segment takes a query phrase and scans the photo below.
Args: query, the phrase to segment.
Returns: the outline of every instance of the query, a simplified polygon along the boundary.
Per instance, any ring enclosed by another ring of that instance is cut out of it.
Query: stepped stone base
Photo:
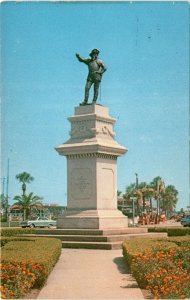
[[[91,249],[95,249],[114,250],[122,248],[122,243],[127,240],[133,239],[144,238],[167,238],[167,233],[148,233],[146,228],[121,228],[119,229],[109,229],[105,230],[91,229],[36,229],[36,234],[33,235],[29,234],[23,236],[35,236],[42,237],[57,238],[61,240],[63,248],[70,248]]]
[[[127,228],[128,226],[128,218],[122,214],[122,212],[118,210],[114,209],[115,210],[86,210],[82,211],[76,210],[67,210],[65,214],[65,215],[59,217],[57,221],[57,228],[62,229],[60,228],[71,229],[102,229],[123,228]]]

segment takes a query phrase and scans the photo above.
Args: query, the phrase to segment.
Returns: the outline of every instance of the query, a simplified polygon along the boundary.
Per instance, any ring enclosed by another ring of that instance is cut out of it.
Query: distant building
[[[37,208],[33,207],[32,210],[32,216],[46,216],[50,218],[55,219],[59,216],[57,215],[63,214],[63,213],[66,208],[66,206],[60,206],[59,204],[55,204],[53,203],[51,204],[45,204],[41,207]],[[21,208],[17,205],[13,204],[10,208],[10,214],[11,220],[15,221],[24,219],[23,218],[23,209]]]
[[[132,217],[133,213],[133,206],[132,201],[131,201],[127,199],[122,198],[118,198],[117,201],[117,206],[119,210],[121,210],[123,214],[129,217]],[[135,215],[137,215],[137,204],[135,201],[134,205],[135,211]]]

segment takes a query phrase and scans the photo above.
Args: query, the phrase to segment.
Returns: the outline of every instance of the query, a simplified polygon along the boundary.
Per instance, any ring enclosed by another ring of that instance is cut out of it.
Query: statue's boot
[[[85,99],[80,105],[87,105],[88,101],[88,100]]]
[[[93,101],[91,102],[96,103],[98,96],[98,94],[95,94],[93,98]]]

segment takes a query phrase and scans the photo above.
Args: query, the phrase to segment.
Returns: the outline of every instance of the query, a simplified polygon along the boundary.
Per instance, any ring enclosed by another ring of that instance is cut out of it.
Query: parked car
[[[185,227],[189,226],[190,228],[190,215],[189,215],[185,216],[185,217],[181,219],[181,224]]]
[[[51,220],[46,217],[34,217],[29,220],[22,221],[21,220],[20,225],[22,228],[31,227],[29,228],[42,227],[47,227],[56,226],[56,222],[57,223],[55,220]]]

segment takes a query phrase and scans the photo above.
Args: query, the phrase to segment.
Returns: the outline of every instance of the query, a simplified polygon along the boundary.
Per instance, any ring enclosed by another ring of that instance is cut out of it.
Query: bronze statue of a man
[[[85,87],[85,97],[83,102],[80,104],[85,105],[88,103],[89,93],[91,87],[94,83],[94,92],[93,103],[96,103],[98,97],[98,93],[100,84],[102,78],[102,74],[107,70],[105,65],[104,64],[98,57],[99,51],[98,49],[93,49],[89,55],[92,58],[82,58],[77,52],[76,56],[80,62],[81,62],[85,63],[88,67],[89,71]]]

